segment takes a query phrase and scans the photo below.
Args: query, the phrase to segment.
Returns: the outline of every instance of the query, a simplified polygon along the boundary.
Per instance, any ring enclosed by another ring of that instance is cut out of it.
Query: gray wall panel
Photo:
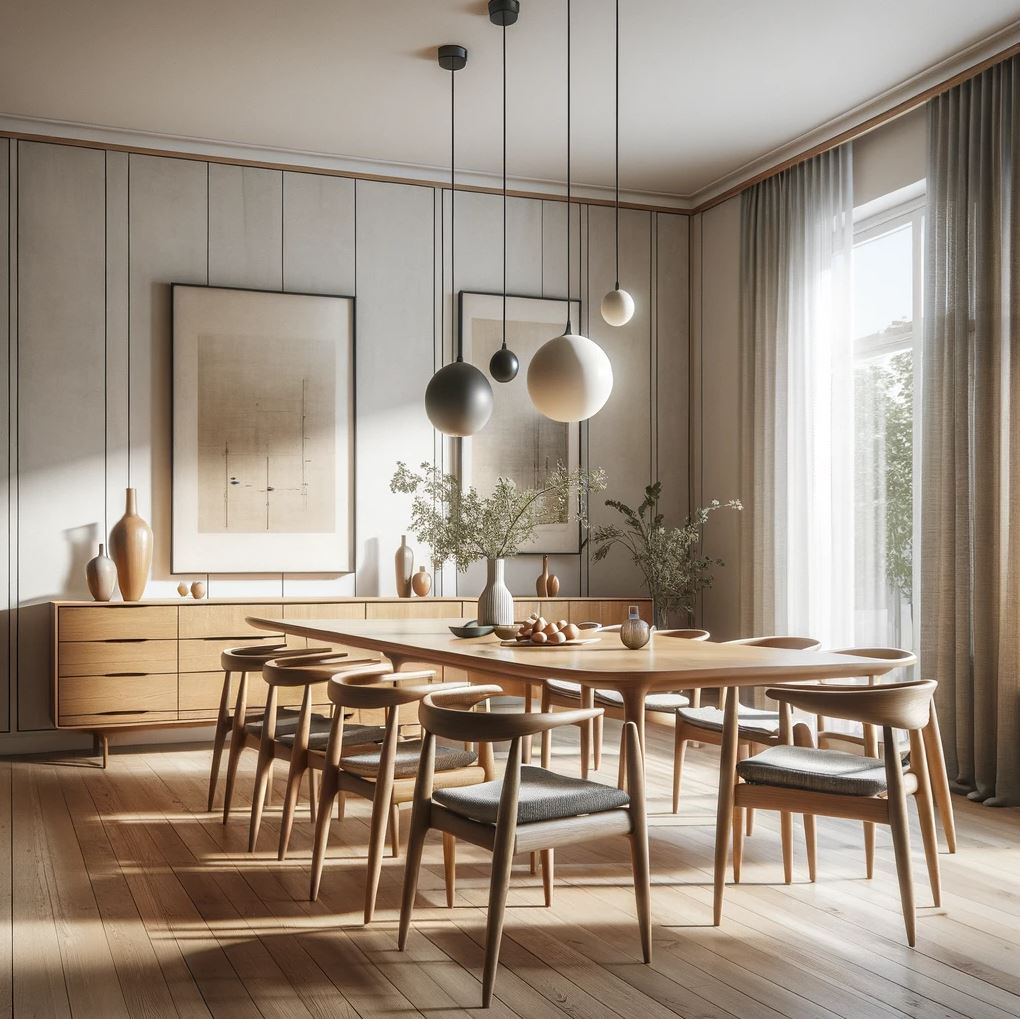
[[[10,511],[10,403],[9,399],[10,311],[9,289],[10,285],[10,212],[12,204],[10,165],[12,144],[6,139],[0,139],[0,533],[4,545],[0,552],[0,606],[3,610],[0,626],[0,731],[8,731],[10,727],[10,704],[11,700],[9,658],[11,644],[10,639],[10,547],[9,538],[12,519]]]

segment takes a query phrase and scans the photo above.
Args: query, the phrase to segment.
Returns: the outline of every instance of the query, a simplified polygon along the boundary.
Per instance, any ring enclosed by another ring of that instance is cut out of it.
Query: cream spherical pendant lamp
[[[610,326],[619,327],[630,321],[635,311],[635,304],[632,296],[625,290],[620,287],[619,274],[619,51],[619,0],[616,0],[615,39],[615,274],[616,280],[614,288],[606,294],[601,303],[601,315]]]
[[[428,418],[436,429],[450,437],[467,437],[483,429],[491,416],[493,408],[493,393],[487,378],[478,368],[463,359],[463,337],[458,329],[457,354],[456,360],[437,371],[428,384],[425,395],[425,407]],[[455,73],[467,64],[467,50],[460,45],[444,45],[439,48],[438,60],[441,67],[451,71],[451,291],[456,294],[454,282],[455,264],[455,205],[456,195],[454,169],[455,159],[455,98],[454,85]]]
[[[570,313],[570,210],[571,180],[570,117],[571,113],[570,92],[571,49],[570,40],[571,3],[567,0],[567,282],[567,320],[564,333],[546,342],[534,355],[528,368],[527,381],[528,392],[535,407],[546,417],[561,422],[577,422],[590,418],[604,406],[610,396],[613,385],[612,367],[606,353],[590,339],[573,331]]]

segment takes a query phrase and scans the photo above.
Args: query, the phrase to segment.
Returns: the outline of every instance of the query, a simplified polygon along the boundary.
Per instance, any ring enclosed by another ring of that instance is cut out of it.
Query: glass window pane
[[[854,336],[860,338],[884,332],[897,323],[910,320],[912,316],[913,284],[912,243],[912,225],[908,223],[877,237],[857,243],[854,250]]]

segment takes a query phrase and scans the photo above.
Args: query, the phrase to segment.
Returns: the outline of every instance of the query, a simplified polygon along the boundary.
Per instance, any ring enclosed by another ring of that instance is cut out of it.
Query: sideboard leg
[[[102,767],[107,769],[109,753],[109,741],[107,733],[98,731],[93,733],[93,755],[102,757]]]

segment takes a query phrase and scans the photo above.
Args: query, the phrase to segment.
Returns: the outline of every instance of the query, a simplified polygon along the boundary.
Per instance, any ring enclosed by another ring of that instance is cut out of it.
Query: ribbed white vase
[[[486,584],[478,599],[477,616],[480,625],[511,625],[514,620],[514,608],[513,597],[504,582],[505,559],[488,559],[486,563],[487,567],[487,577]]]

